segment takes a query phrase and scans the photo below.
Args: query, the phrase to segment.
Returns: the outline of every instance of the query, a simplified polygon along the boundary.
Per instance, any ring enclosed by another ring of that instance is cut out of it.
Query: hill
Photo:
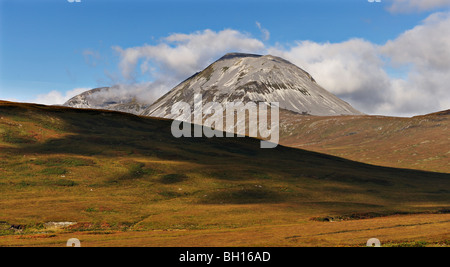
[[[170,120],[135,116],[119,112],[0,102],[0,246],[15,245],[56,245],[69,235],[82,237],[90,245],[196,245],[239,245],[362,245],[382,229],[396,229],[384,236],[393,242],[404,242],[423,238],[434,244],[448,239],[449,218],[450,174],[381,167],[365,164],[314,152],[280,146],[274,149],[259,149],[259,140],[248,138],[175,138],[170,134]],[[75,222],[61,232],[46,229],[47,222]],[[360,232],[359,239],[350,240],[347,235],[325,234],[332,232],[341,233]],[[184,231],[173,236],[165,231]],[[410,232],[411,227],[424,230]],[[215,236],[215,243],[206,236]],[[355,220],[361,220],[360,224],[351,224]],[[337,221],[332,224],[323,221]],[[148,233],[144,238],[140,233]]]
[[[280,142],[284,145],[333,155],[361,162],[378,165],[401,168],[416,169],[439,172],[450,173],[450,163],[449,158],[450,154],[448,130],[450,125],[450,114],[449,110],[431,114],[409,118],[377,116],[335,116],[329,117],[301,116],[297,114],[285,112],[280,115]]]

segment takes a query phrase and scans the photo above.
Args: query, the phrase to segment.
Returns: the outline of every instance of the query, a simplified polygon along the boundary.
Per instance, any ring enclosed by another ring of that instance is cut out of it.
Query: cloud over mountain
[[[450,13],[436,13],[431,15],[419,25],[383,45],[377,45],[361,39],[354,39],[339,43],[318,43],[307,41],[299,42],[289,48],[277,47],[268,49],[272,54],[280,55],[307,70],[316,78],[317,82],[333,93],[351,103],[357,108],[369,114],[398,115],[406,116],[431,112],[450,108],[450,93],[448,89],[450,68]]]
[[[262,51],[264,48],[264,44],[258,40],[238,31],[229,29],[217,32],[208,29],[190,34],[173,34],[161,40],[159,44],[155,45],[146,45],[124,49],[120,47],[113,48],[120,53],[120,68],[124,77],[128,79],[132,79],[135,72],[135,68],[138,64],[142,73],[147,74],[155,78],[167,75],[173,76],[179,79],[185,78],[202,69],[208,64],[227,52],[238,50],[242,52],[251,52]]]
[[[350,103],[356,108],[368,114],[375,114],[408,116],[448,109],[450,105],[450,94],[448,88],[450,79],[450,13],[440,12],[431,15],[415,27],[401,34],[396,38],[380,45],[363,39],[356,38],[337,43],[326,42],[320,43],[304,40],[289,44],[268,45],[246,33],[230,29],[220,31],[204,30],[188,34],[174,33],[162,39],[156,44],[125,48],[113,47],[119,56],[119,69],[123,77],[123,82],[115,87],[117,95],[124,94],[119,90],[124,90],[128,94],[133,94],[143,102],[150,104],[179,83],[207,66],[224,54],[231,52],[270,54],[284,58],[309,72],[319,84],[332,93]],[[55,95],[53,99],[58,100],[64,96]],[[143,83],[135,82],[138,80],[148,81]]]
[[[62,104],[69,99],[88,90],[92,89],[90,88],[75,88],[64,93],[54,90],[46,94],[41,94],[37,96],[33,99],[27,102],[36,103],[50,105],[58,104]]]

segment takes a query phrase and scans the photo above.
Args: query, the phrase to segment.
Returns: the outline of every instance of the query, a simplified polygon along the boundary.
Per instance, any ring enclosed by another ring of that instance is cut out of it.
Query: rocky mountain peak
[[[202,71],[195,74],[184,81],[164,95],[151,105],[139,103],[133,95],[124,94],[122,90],[120,95],[113,87],[97,88],[83,93],[67,101],[64,105],[77,108],[107,109],[147,116],[174,118],[171,112],[172,104],[179,102],[187,102],[193,106],[194,94],[202,93],[204,105],[208,102],[215,102],[222,104],[229,102],[278,102],[280,108],[294,113],[322,116],[351,115],[358,115],[363,114],[347,103],[318,85],[312,76],[301,68],[282,58],[271,55],[262,55],[239,53],[228,53],[210,65]]]
[[[202,93],[204,102],[216,102],[221,103],[241,101],[245,103],[250,102],[279,102],[280,108],[302,114],[325,116],[342,115],[353,115],[362,114],[347,103],[335,96],[318,85],[310,74],[285,59],[270,55],[261,55],[237,53],[228,53],[202,71],[181,83],[145,110],[142,115],[159,117],[172,118],[171,107],[176,102],[185,102],[193,104],[193,96],[197,93]]]

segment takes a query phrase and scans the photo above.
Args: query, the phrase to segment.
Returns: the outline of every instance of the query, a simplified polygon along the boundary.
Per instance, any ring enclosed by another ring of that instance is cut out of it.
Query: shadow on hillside
[[[21,105],[0,105],[0,115],[9,117],[14,120],[30,122],[37,126],[55,131],[65,137],[49,139],[41,143],[15,142],[16,148],[7,148],[1,152],[15,155],[38,154],[64,154],[94,157],[98,156],[115,158],[137,156],[152,157],[162,160],[172,160],[209,166],[220,166],[213,178],[220,180],[236,180],[254,177],[261,179],[271,179],[271,174],[275,173],[284,180],[294,182],[300,179],[308,179],[314,181],[328,181],[362,187],[374,187],[380,192],[385,189],[418,192],[430,192],[439,188],[445,190],[438,198],[449,196],[450,188],[450,174],[439,173],[374,166],[314,152],[280,146],[274,149],[260,149],[260,140],[249,138],[174,138],[171,133],[169,120],[141,117],[117,112],[94,110],[85,110],[25,104]],[[243,191],[219,193],[208,201],[214,204],[217,199],[226,199],[228,195],[238,199],[245,199],[244,195],[254,195],[256,199],[280,199],[276,193],[244,189]],[[426,196],[432,199],[437,195],[431,193]],[[257,174],[244,174],[248,171],[252,171]]]

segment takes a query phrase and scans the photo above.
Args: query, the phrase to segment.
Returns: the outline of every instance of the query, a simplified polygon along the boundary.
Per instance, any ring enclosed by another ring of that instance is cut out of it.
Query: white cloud
[[[150,75],[155,78],[159,76],[168,74],[177,78],[185,78],[196,72],[201,70],[214,60],[226,53],[235,51],[248,52],[262,51],[265,45],[260,41],[240,32],[235,30],[228,29],[218,32],[207,30],[201,31],[190,34],[173,34],[161,40],[161,43],[157,45],[147,45],[123,49],[120,47],[113,48],[120,53],[121,60],[119,66],[124,77],[132,80],[136,74],[136,67],[140,62],[140,67],[141,71]],[[154,69],[149,68],[150,64]]]
[[[389,1],[392,3],[388,8],[388,10],[394,13],[404,13],[417,12],[433,10],[440,8],[446,7],[450,7],[450,0],[393,0]]]
[[[75,88],[75,89],[62,93],[58,91],[54,90],[46,94],[42,94],[37,96],[32,100],[28,102],[35,103],[49,105],[59,105],[63,104],[68,100],[73,97],[88,90],[93,89],[91,88]]]
[[[370,42],[360,39],[352,39],[341,43],[317,43],[309,41],[298,42],[296,45],[287,49],[281,48],[275,48],[269,49],[269,53],[280,56],[288,60],[309,72],[321,86],[349,102],[356,108],[368,113],[377,112],[378,106],[386,101],[387,91],[390,85],[390,79],[383,67],[384,63],[377,53],[378,47]]]
[[[238,31],[229,29],[217,32],[210,30],[201,31],[190,34],[174,34],[162,39],[155,45],[146,45],[128,48],[114,47],[115,51],[119,52],[120,60],[119,68],[125,80],[118,81],[111,93],[118,97],[122,95],[134,95],[141,101],[150,104],[178,83],[197,72],[228,52],[240,52],[270,54],[283,57],[307,71],[326,89],[347,101],[356,108],[368,114],[374,114],[408,116],[433,112],[450,108],[450,91],[447,86],[450,82],[450,13],[436,13],[430,16],[419,25],[383,45],[377,45],[365,40],[357,38],[338,43],[318,43],[310,41],[300,41],[288,46],[268,46],[259,40]],[[56,91],[36,97],[36,102],[48,104],[61,104],[73,95],[88,89],[83,87],[63,94]],[[142,83],[135,83],[136,77],[148,76],[151,81]],[[392,74],[397,71],[405,74],[398,77]]]
[[[117,84],[110,87],[108,91],[101,91],[96,93],[91,96],[91,100],[93,97],[99,104],[104,102],[115,101],[119,99],[131,99],[135,98],[140,103],[152,104],[155,101],[162,95],[167,92],[167,85],[165,81],[160,81],[156,82],[146,82],[130,84]]]
[[[270,38],[270,33],[267,29],[263,28],[259,22],[257,20],[256,24],[258,28],[263,36],[263,40],[266,41],[268,41]]]
[[[265,47],[261,41],[235,30],[227,29],[217,32],[210,30],[199,31],[191,34],[184,34],[176,33],[160,40],[158,45],[146,45],[128,48],[112,47],[120,56],[119,68],[122,75],[122,80],[112,73],[105,73],[115,85],[104,95],[100,92],[95,96],[104,99],[110,99],[134,96],[141,102],[150,104],[183,80],[204,68],[218,58],[229,52],[237,52],[262,53]],[[62,104],[72,97],[93,88],[78,88],[64,93],[55,90],[48,93],[36,96],[31,102],[50,105],[57,104]],[[82,52],[87,64],[95,66],[101,58],[98,52],[88,49]],[[144,76],[153,81],[143,82],[136,82],[138,76]]]
[[[410,71],[405,79],[394,81],[391,90],[396,98],[385,112],[396,111],[400,111],[408,114],[429,112],[441,110],[450,108],[450,91],[448,86],[450,82],[450,13],[436,13],[429,16],[423,23],[404,33],[394,40],[387,42],[380,50],[383,56],[389,58],[394,66],[410,66]]]
[[[255,53],[264,51],[264,44],[259,40],[252,38],[248,35],[235,30],[229,29],[217,32],[210,30],[199,31],[191,34],[184,34],[176,33],[162,39],[158,45],[146,45],[129,48],[113,47],[113,49],[119,53],[120,57],[119,67],[126,82],[122,82],[118,89],[134,94],[142,101],[150,104],[159,97],[171,89],[177,84],[197,72],[202,70],[218,58],[229,52],[253,52]],[[146,76],[152,80],[152,82],[142,83],[135,85],[126,85],[133,82],[137,76]]]
[[[417,67],[423,69],[435,68],[439,70],[448,70],[450,66],[450,13],[436,13],[431,15],[420,25],[400,35],[397,39],[387,42],[383,49],[383,53],[389,56],[393,63],[398,65],[405,64],[413,64]]]
[[[408,116],[432,112],[450,108],[450,91],[448,86],[450,82],[450,13],[436,13],[431,15],[419,25],[403,33],[399,37],[380,46],[361,39],[353,39],[339,43],[317,43],[309,41],[298,42],[293,46],[286,48],[280,46],[269,48],[269,53],[283,57],[306,70],[326,89],[349,102],[356,108],[368,114],[375,114]],[[391,70],[403,71],[407,70],[403,78],[395,78]]]

